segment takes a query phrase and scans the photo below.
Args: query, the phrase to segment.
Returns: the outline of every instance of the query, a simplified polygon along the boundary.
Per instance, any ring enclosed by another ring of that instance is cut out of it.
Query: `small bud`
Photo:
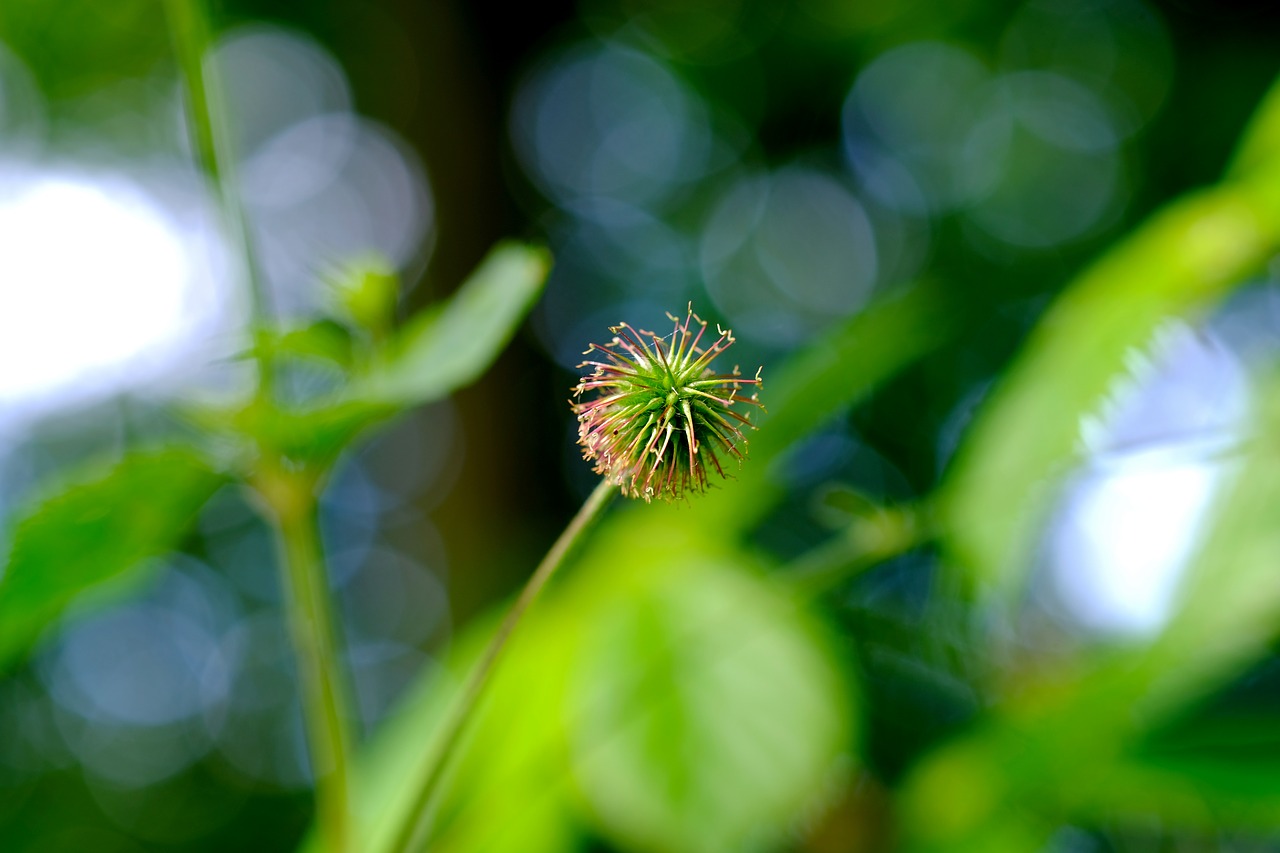
[[[592,344],[585,354],[600,353],[602,360],[588,360],[579,366],[594,368],[573,390],[576,399],[588,391],[598,392],[596,398],[572,405],[579,421],[579,439],[585,459],[595,462],[595,471],[619,485],[629,497],[679,499],[688,491],[701,492],[707,490],[709,469],[724,477],[727,459],[744,460],[747,442],[741,429],[755,427],[733,407],[738,404],[762,407],[755,392],[748,397],[740,393],[743,386],[762,386],[759,369],[753,378],[743,378],[737,366],[729,373],[715,373],[711,363],[735,341],[730,331],[718,328],[719,338],[705,348],[700,345],[708,324],[692,313],[691,305],[685,320],[667,315],[676,324],[669,339],[624,323],[610,329],[616,336],[604,345]]]
[[[334,303],[339,312],[360,327],[379,337],[390,328],[400,290],[400,283],[396,272],[387,260],[372,254],[352,259],[328,276]]]

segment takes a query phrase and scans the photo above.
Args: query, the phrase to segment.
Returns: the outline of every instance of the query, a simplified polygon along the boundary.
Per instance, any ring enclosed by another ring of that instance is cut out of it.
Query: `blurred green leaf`
[[[1021,590],[1034,536],[1062,475],[1078,458],[1081,419],[1097,411],[1129,354],[1145,345],[1162,320],[1201,311],[1259,269],[1280,244],[1280,160],[1279,156],[1241,182],[1221,186],[1183,199],[1162,211],[1081,274],[1043,318],[995,392],[982,407],[939,498],[948,544],[971,581],[982,591],[1010,599]]]
[[[588,621],[571,682],[569,704],[572,765],[583,798],[601,833],[626,849],[690,853],[742,849],[775,842],[799,816],[821,805],[822,795],[851,744],[849,694],[828,639],[801,607],[746,569],[750,557],[705,547],[696,531],[677,531],[645,514],[594,549],[595,560],[583,568],[583,586],[592,587],[581,607]]]
[[[455,295],[442,305],[431,307],[413,319],[389,342],[388,352],[352,390],[352,396],[363,401],[409,406],[438,399],[475,380],[496,357],[539,296],[550,266],[550,256],[544,249],[510,242],[497,245]]]
[[[1213,525],[1183,582],[1176,612],[1157,637],[1106,648],[1089,647],[1006,674],[1006,692],[978,730],[924,758],[903,787],[902,814],[910,848],[922,850],[1013,850],[1042,848],[1055,826],[1083,820],[1121,820],[1179,813],[1190,826],[1208,814],[1254,820],[1275,814],[1275,790],[1243,761],[1229,761],[1219,748],[1197,758],[1178,752],[1153,753],[1145,734],[1221,687],[1263,653],[1280,623],[1280,587],[1275,582],[1275,555],[1280,552],[1280,529],[1273,509],[1280,504],[1280,455],[1270,438],[1261,438],[1228,466],[1234,477],[1214,504]],[[1045,318],[976,425],[943,496],[950,543],[981,588],[1010,596],[1020,590],[1031,538],[1058,474],[1072,463],[1081,418],[1095,410],[1129,353],[1143,345],[1161,320],[1207,307],[1262,264],[1280,241],[1280,160],[1275,147],[1259,143],[1271,132],[1274,98],[1263,109],[1233,173],[1242,178],[1172,205],[1082,275]],[[1263,390],[1256,436],[1272,437],[1280,426],[1280,393],[1274,383]]]
[[[343,367],[350,367],[353,359],[353,344],[350,331],[332,320],[322,320],[301,327],[281,330],[265,330],[259,333],[255,350],[251,355],[272,360],[285,359],[313,360],[331,363]]]
[[[512,644],[473,720],[466,743],[446,779],[430,845],[436,853],[475,851],[567,851],[575,848],[578,830],[573,816],[562,739],[564,684],[576,637],[574,621],[552,607],[533,612],[520,629],[518,642]],[[432,668],[420,678],[362,754],[357,771],[357,850],[385,851],[419,787],[414,781],[427,773],[438,748],[437,730],[462,680],[479,659],[498,624],[498,613],[469,625],[446,656],[444,666]],[[319,839],[313,832],[300,849],[323,853]]]
[[[1280,823],[1280,777],[1275,770],[1280,761],[1280,734],[1273,713],[1234,713],[1194,714],[1169,731],[1160,732],[1139,747],[1134,754],[1119,759],[1100,785],[1096,797],[1085,806],[1091,820],[1115,823],[1156,818],[1168,826],[1202,831],[1223,825],[1269,830]]]
[[[926,849],[969,849],[966,845],[1002,831],[1015,803],[1028,813],[1039,811],[1043,824],[1126,809],[1123,801],[1107,801],[1129,786],[1111,779],[1147,777],[1154,786],[1132,801],[1152,809],[1197,801],[1235,802],[1243,814],[1276,807],[1279,788],[1260,788],[1248,778],[1248,764],[1234,764],[1243,775],[1233,778],[1221,752],[1198,761],[1181,761],[1176,753],[1158,758],[1134,758],[1153,751],[1145,736],[1229,682],[1264,653],[1280,629],[1280,592],[1275,559],[1280,552],[1280,448],[1271,437],[1280,434],[1280,381],[1262,387],[1255,435],[1261,436],[1241,459],[1232,460],[1233,479],[1214,506],[1212,526],[1182,585],[1178,608],[1156,638],[1083,653],[1074,661],[1019,674],[1014,691],[1006,695],[980,730],[927,758],[906,787],[904,798],[911,824],[922,828]],[[963,810],[941,793],[966,778],[970,793]],[[1198,775],[1213,769],[1218,777]],[[1179,768],[1191,775],[1178,778]]]
[[[23,654],[78,594],[137,569],[147,558],[162,555],[176,546],[201,506],[225,480],[191,451],[173,449],[130,453],[111,470],[19,512],[13,525],[11,547],[6,569],[0,580],[0,667],[9,664]]]
[[[1161,719],[1221,686],[1261,655],[1280,631],[1280,584],[1276,572],[1276,555],[1280,554],[1280,450],[1274,437],[1280,434],[1280,380],[1274,377],[1258,389],[1254,440],[1244,447],[1242,457],[1227,462],[1228,481],[1214,504],[1209,531],[1184,580],[1179,594],[1179,608],[1143,660],[1142,674],[1148,686],[1139,707],[1147,720]]]
[[[1228,176],[1243,177],[1250,171],[1257,168],[1264,168],[1280,154],[1280,78],[1277,78],[1252,117],[1228,171]]]
[[[752,559],[641,510],[591,544],[565,585],[530,613],[493,680],[455,767],[447,779],[431,845],[432,851],[555,851],[576,849],[585,822],[609,837],[644,849],[694,851],[776,839],[799,817],[818,805],[851,746],[850,692],[829,639],[810,613],[745,567]],[[358,786],[362,850],[382,850],[435,750],[434,732],[462,674],[477,660],[496,622],[487,620],[469,627],[448,659],[453,679],[438,670],[426,676],[375,739],[361,761]]]
[[[20,55],[25,63],[37,74],[43,94],[51,98],[77,97],[98,90],[115,81],[143,77],[154,70],[170,51],[165,28],[156,26],[156,3],[152,0],[121,0],[107,4],[86,0],[60,0],[55,4],[42,0],[6,0],[0,7],[0,42]]]
[[[355,373],[345,387],[305,403],[291,404],[257,398],[229,409],[211,407],[187,409],[189,419],[208,430],[246,436],[288,458],[324,468],[363,431],[409,407],[439,399],[479,377],[514,333],[541,291],[550,263],[546,250],[510,243],[498,245],[453,297],[423,311],[378,347],[367,370],[354,363],[349,333],[332,322],[324,321],[275,335],[264,335],[258,346],[274,359],[322,360]]]
[[[566,851],[578,848],[582,825],[575,815],[565,757],[565,686],[569,667],[581,638],[573,614],[560,610],[522,628],[519,640],[511,647],[490,692],[478,708],[468,746],[455,767],[443,801],[429,848],[444,853],[468,853],[472,851]],[[496,618],[470,635],[487,643],[498,623]],[[477,641],[464,669],[468,672],[482,650]]]
[[[253,436],[260,444],[289,459],[310,464],[322,469],[333,461],[360,433],[397,413],[398,407],[355,400],[326,400],[314,405],[303,407],[288,407],[256,401],[233,414],[231,421],[236,430],[245,435]]]

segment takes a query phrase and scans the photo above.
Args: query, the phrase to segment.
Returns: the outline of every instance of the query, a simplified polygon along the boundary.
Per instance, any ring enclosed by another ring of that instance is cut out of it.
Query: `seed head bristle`
[[[701,341],[709,324],[694,313],[690,303],[684,320],[667,313],[674,326],[669,341],[653,332],[621,323],[609,329],[615,335],[607,345],[593,344],[583,354],[601,353],[604,359],[584,361],[579,367],[591,369],[575,386],[573,408],[579,422],[579,441],[586,459],[595,463],[595,471],[618,484],[629,497],[673,499],[709,488],[708,469],[726,477],[722,455],[743,461],[747,442],[742,429],[755,429],[749,418],[732,408],[739,403],[764,409],[757,396],[762,383],[762,367],[751,380],[743,377],[737,364],[730,373],[715,373],[711,363],[735,342],[732,332],[717,325],[718,339],[703,348]],[[744,385],[757,388],[748,398],[739,392]],[[598,392],[592,400],[581,400],[586,391]]]

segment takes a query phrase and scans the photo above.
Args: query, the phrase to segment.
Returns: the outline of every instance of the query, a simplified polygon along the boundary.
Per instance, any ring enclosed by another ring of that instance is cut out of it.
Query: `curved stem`
[[[618,492],[618,487],[606,480],[602,480],[548,552],[526,583],[477,664],[472,670],[440,732],[438,749],[389,850],[393,853],[411,853],[420,849],[427,839],[435,805],[440,792],[442,779],[458,749],[465,730],[507,644],[523,615],[538,597],[548,582],[563,563],[570,550]]]

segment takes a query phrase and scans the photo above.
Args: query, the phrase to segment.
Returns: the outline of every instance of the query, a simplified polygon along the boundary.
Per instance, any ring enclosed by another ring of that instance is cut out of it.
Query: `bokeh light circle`
[[[700,255],[701,266],[710,295],[737,332],[774,344],[793,344],[837,318],[853,313],[866,301],[877,276],[877,250],[871,223],[859,201],[837,178],[817,170],[791,166],[777,172],[743,177],[725,192],[711,212],[703,236]]]

